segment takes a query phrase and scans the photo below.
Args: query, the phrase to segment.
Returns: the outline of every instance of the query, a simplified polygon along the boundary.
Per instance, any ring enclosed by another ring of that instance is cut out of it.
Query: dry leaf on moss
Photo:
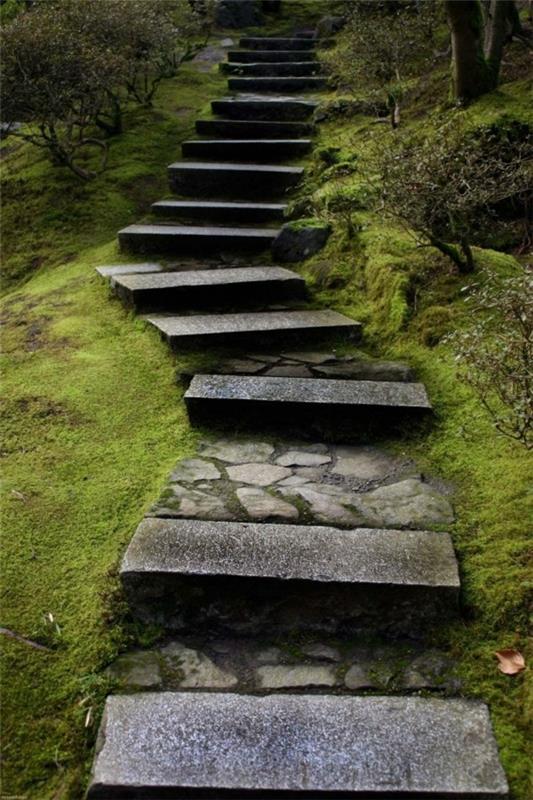
[[[512,649],[505,649],[494,652],[499,662],[498,666],[501,672],[508,675],[514,675],[519,673],[525,669],[525,661],[523,656],[519,651]]]

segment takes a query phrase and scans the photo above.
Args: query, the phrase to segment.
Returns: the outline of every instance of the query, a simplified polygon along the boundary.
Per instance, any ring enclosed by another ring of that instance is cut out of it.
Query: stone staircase
[[[414,424],[432,412],[426,391],[406,366],[309,350],[311,342],[345,344],[361,337],[361,324],[334,311],[306,309],[306,284],[297,273],[271,264],[252,265],[241,258],[267,252],[279,229],[266,226],[282,221],[287,192],[302,178],[302,166],[278,166],[277,160],[299,158],[309,150],[315,98],[244,94],[212,102],[214,119],[196,122],[201,139],[183,144],[184,161],[169,166],[170,187],[180,197],[154,203],[153,213],[173,222],[132,225],[119,232],[120,247],[135,253],[164,254],[179,262],[105,266],[97,270],[126,305],[145,314],[174,350],[225,348],[216,365],[193,376],[184,398],[192,422],[210,426],[220,422],[238,431],[247,422],[260,436],[271,422],[278,431],[276,440],[243,439],[241,434],[203,443],[198,457],[179,462],[160,498],[138,527],[122,561],[120,576],[132,614],[142,622],[162,626],[168,639],[158,650],[123,655],[114,675],[130,675],[126,686],[145,690],[108,697],[101,725],[89,793],[89,798],[302,798],[351,797],[484,798],[508,795],[486,707],[482,703],[439,695],[454,689],[444,676],[427,677],[421,662],[443,658],[427,651],[424,637],[444,620],[460,614],[458,569],[450,536],[441,529],[454,518],[446,496],[423,478],[412,463],[373,447],[293,440],[295,429],[312,436],[325,428],[333,442],[362,424],[366,432],[400,418]],[[241,50],[229,51],[229,87],[269,93],[321,87],[313,37],[241,38]],[[385,683],[367,664],[396,663]]]

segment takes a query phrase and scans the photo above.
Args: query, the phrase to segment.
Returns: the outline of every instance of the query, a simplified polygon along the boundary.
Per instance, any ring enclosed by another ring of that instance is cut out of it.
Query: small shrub
[[[496,230],[508,224],[497,212],[502,203],[516,202],[526,213],[531,195],[533,156],[533,143],[528,126],[512,122],[498,127],[486,126],[467,132],[453,123],[444,126],[428,139],[422,141],[409,137],[398,139],[378,158],[378,165],[381,209],[413,232],[420,244],[434,246],[450,258],[462,273],[474,270],[473,245],[486,243]]]
[[[533,449],[533,269],[529,266],[520,276],[499,281],[493,278],[473,296],[474,324],[467,331],[455,334],[448,338],[455,349],[460,378],[473,388],[500,434],[518,441],[528,449]]]

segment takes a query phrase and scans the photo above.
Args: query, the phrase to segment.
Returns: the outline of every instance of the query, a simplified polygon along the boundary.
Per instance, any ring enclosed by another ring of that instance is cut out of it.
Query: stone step
[[[298,91],[310,89],[318,90],[324,88],[327,84],[327,78],[324,76],[303,76],[299,77],[233,77],[228,79],[228,88],[233,91],[256,92],[275,92]]]
[[[288,62],[297,63],[316,60],[316,54],[311,50],[300,49],[302,50],[234,50],[228,51],[228,62],[243,63],[255,63],[259,62],[272,63]]]
[[[137,311],[162,310],[172,311],[181,308],[196,308],[212,306],[249,304],[268,301],[273,302],[305,297],[306,291],[305,281],[296,273],[280,267],[250,267],[205,270],[166,272],[120,276],[114,277],[114,290],[126,304],[134,307]]]
[[[312,116],[318,104],[316,101],[307,100],[303,98],[275,97],[243,94],[232,97],[224,98],[212,101],[211,106],[213,113],[232,119],[284,121],[300,121],[308,119]]]
[[[238,228],[207,226],[189,226],[166,224],[138,224],[129,226],[119,231],[118,236],[121,249],[134,253],[146,253],[163,252],[176,255],[189,254],[197,255],[211,253],[218,253],[222,250],[245,252],[261,252],[270,246],[279,233],[278,229],[256,228]]]
[[[318,73],[320,69],[320,62],[316,61],[305,61],[301,62],[262,62],[254,63],[222,62],[219,69],[226,74],[233,74],[245,76],[309,76]]]
[[[366,798],[370,797],[475,799],[506,798],[508,791],[486,705],[476,700],[386,696],[350,697],[304,694],[275,694],[265,697],[219,692],[142,693],[108,696],[101,725],[89,792],[89,800],[111,800],[115,798],[242,798]]]
[[[289,38],[283,37],[245,37],[240,39],[239,46],[242,48],[252,50],[279,50],[288,51],[301,50],[306,51],[314,49],[317,43],[315,39],[310,39],[299,37],[293,37]]]
[[[311,148],[311,139],[273,139],[267,140],[249,139],[216,139],[212,140],[196,140],[182,142],[182,154],[184,158],[213,159],[219,159],[232,161],[269,162],[300,157],[306,154]]]
[[[286,137],[291,139],[308,136],[314,133],[314,126],[310,123],[243,120],[233,120],[215,119],[213,120],[197,120],[196,125],[196,131],[199,135],[229,137],[245,138],[249,139],[282,138]]]
[[[169,181],[172,191],[182,195],[199,197],[206,196],[221,198],[230,197],[240,199],[257,199],[264,200],[278,197],[298,183],[305,171],[301,167],[273,166],[268,165],[207,162],[176,162],[168,167]]]
[[[152,211],[159,216],[175,219],[198,219],[219,222],[240,223],[261,222],[265,223],[283,221],[287,205],[276,203],[248,203],[228,202],[163,200],[152,204]]]
[[[339,431],[347,427],[354,432],[360,429],[369,430],[423,417],[430,413],[431,407],[423,384],[385,381],[349,381],[336,379],[230,375],[195,375],[187,391],[185,400],[191,421],[198,423],[204,421],[245,422],[260,418],[264,424],[272,422],[281,427],[296,424],[312,427],[322,424]]]
[[[449,534],[425,531],[358,528],[343,530],[326,526],[238,522],[146,517],[139,525],[127,549],[120,568],[120,576],[131,610],[141,621],[175,631],[208,630],[217,634],[223,631],[249,635],[259,631],[279,632],[291,629],[301,631],[375,631],[391,636],[418,635],[427,625],[457,612],[459,585],[457,565]]]
[[[334,336],[341,336],[345,339],[355,338],[360,334],[361,324],[333,311],[276,311],[259,313],[182,316],[151,315],[146,319],[157,328],[172,347],[177,349],[188,346],[221,345],[233,345],[244,344],[248,347],[257,344],[267,344],[278,342],[298,341],[302,338],[316,340]],[[190,396],[194,406],[193,390]]]

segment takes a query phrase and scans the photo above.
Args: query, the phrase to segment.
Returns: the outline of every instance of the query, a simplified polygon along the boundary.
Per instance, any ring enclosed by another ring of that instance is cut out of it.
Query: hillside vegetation
[[[166,165],[177,158],[180,141],[192,135],[194,118],[208,113],[208,101],[226,90],[216,66],[205,72],[195,63],[183,66],[177,77],[163,81],[153,109],[130,109],[123,134],[113,138],[107,171],[85,184],[27,144],[7,139],[2,145],[4,282],[4,391],[8,398],[3,411],[3,565],[2,626],[48,648],[44,650],[4,636],[4,793],[42,800],[72,800],[83,797],[103,698],[110,688],[105,669],[121,649],[135,641],[145,644],[157,631],[137,630],[124,616],[115,575],[124,546],[176,460],[192,452],[200,433],[190,429],[174,376],[181,356],[171,356],[154,331],[125,311],[94,272],[97,265],[122,261],[116,243],[116,230],[146,215],[150,203],[166,193]],[[426,385],[436,411],[434,425],[422,434],[408,431],[396,446],[454,487],[457,521],[452,531],[462,570],[464,619],[438,636],[459,661],[464,693],[489,702],[502,758],[516,800],[528,798],[527,735],[533,712],[526,702],[530,671],[512,678],[499,673],[493,651],[512,646],[531,659],[526,640],[528,609],[532,467],[527,449],[498,434],[471,387],[458,380],[451,333],[474,324],[469,299],[490,276],[516,276],[529,259],[517,237],[491,249],[475,246],[476,272],[462,276],[451,261],[434,248],[419,246],[411,234],[371,205],[373,153],[391,147],[397,132],[342,89],[328,93],[306,184],[297,200],[303,216],[327,218],[334,229],[325,250],[299,267],[314,289],[316,302],[358,318],[365,326],[364,350],[372,355],[409,361]],[[519,42],[507,48],[499,87],[462,110],[450,103],[448,57],[441,59],[420,79],[411,79],[409,100],[402,108],[402,128],[431,137],[443,121],[460,117],[468,127],[511,119],[532,125],[530,55]],[[303,2],[287,3],[279,30],[309,17],[309,6]],[[348,217],[323,200],[346,191],[355,198]],[[329,4],[311,3],[312,15],[319,16]]]

